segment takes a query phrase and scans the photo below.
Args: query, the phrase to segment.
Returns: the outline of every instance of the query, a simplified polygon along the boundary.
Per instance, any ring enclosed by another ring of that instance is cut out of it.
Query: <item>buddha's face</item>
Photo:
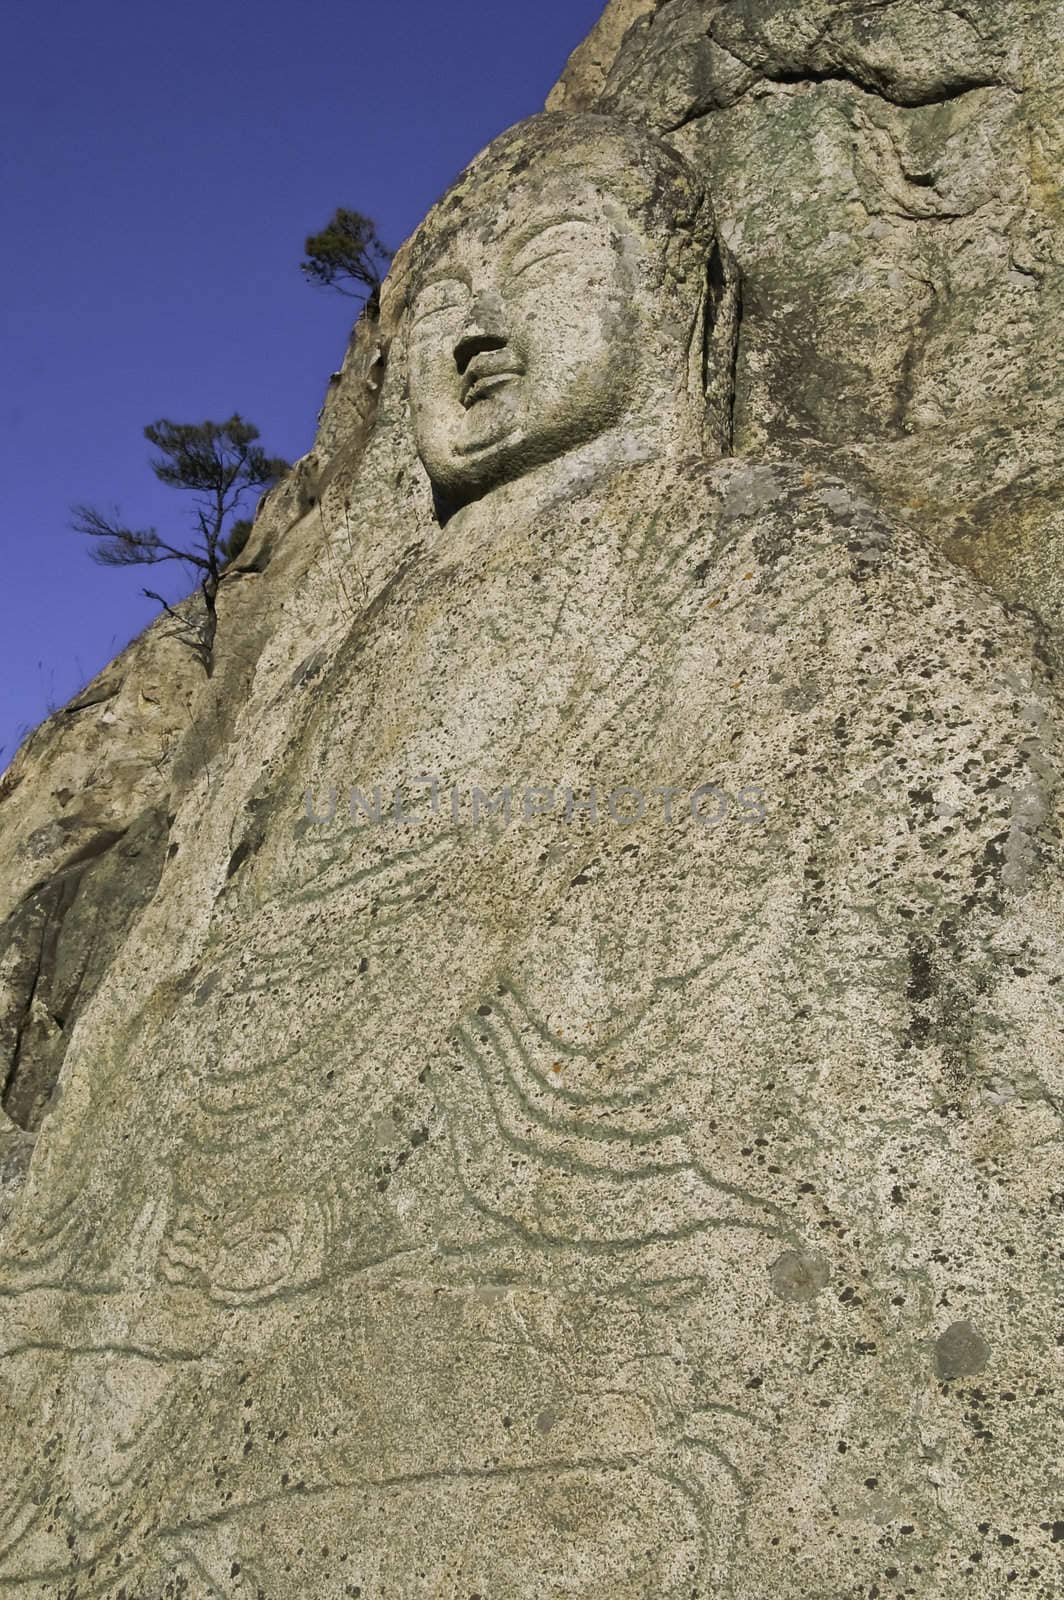
[[[631,399],[638,345],[633,299],[646,247],[611,200],[589,186],[555,204],[544,198],[523,210],[522,220],[484,240],[470,228],[437,259],[418,289],[410,318],[410,395],[418,453],[436,489],[451,510],[596,437],[620,422]]]

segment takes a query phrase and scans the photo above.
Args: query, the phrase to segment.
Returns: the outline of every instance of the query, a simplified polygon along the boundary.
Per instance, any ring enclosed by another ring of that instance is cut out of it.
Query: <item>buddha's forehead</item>
[[[461,175],[433,209],[411,242],[406,282],[408,299],[443,270],[448,260],[469,262],[470,254],[501,251],[523,235],[550,227],[557,220],[574,219],[646,242],[651,252],[664,254],[675,231],[687,232],[703,200],[700,181],[676,152],[656,138],[617,119],[591,114],[563,115],[548,112],[519,124],[491,144]]]
[[[588,237],[595,235],[613,240],[627,234],[640,235],[640,217],[630,213],[613,193],[596,182],[593,174],[548,174],[541,183],[527,178],[502,193],[492,193],[491,204],[477,205],[475,192],[460,218],[450,217],[448,225],[434,230],[427,228],[419,242],[418,281],[439,276],[450,265],[468,266],[483,260],[504,263],[541,234],[568,224]]]
[[[413,241],[413,289],[444,272],[448,261],[469,265],[478,259],[500,258],[558,222],[571,222],[618,237],[648,238],[645,181],[627,185],[617,162],[564,162],[547,158],[523,166],[518,163],[489,163],[469,171],[427,218]]]

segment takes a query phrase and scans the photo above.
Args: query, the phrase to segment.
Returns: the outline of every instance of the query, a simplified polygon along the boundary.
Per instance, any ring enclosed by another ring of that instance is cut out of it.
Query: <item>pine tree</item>
[[[374,222],[361,213],[339,207],[323,230],[306,238],[304,247],[307,258],[300,267],[309,281],[361,300],[372,314],[378,307],[381,286],[392,256],[379,239]]]
[[[209,676],[212,670],[217,624],[216,596],[227,565],[244,548],[252,522],[234,516],[249,492],[272,484],[289,469],[286,461],[268,456],[258,443],[259,430],[236,414],[224,422],[178,423],[163,419],[144,428],[145,437],[160,452],[150,463],[160,482],[189,491],[193,498],[196,535],[183,545],[163,538],[155,528],[135,529],[124,525],[117,512],[111,517],[88,505],[73,507],[73,529],[99,542],[90,555],[103,566],[124,567],[178,561],[191,567],[198,575],[199,605],[178,613],[155,591],[144,589],[145,595],[161,604],[177,623],[180,639],[197,655]]]

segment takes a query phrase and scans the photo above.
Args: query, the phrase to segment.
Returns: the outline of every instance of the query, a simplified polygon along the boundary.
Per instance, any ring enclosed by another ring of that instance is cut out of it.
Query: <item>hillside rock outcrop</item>
[[[240,566],[222,586],[219,661],[209,681],[159,622],[19,754],[0,801],[6,1130],[0,1130],[0,1429],[11,1444],[0,1497],[0,1595],[152,1600],[222,1596],[633,1600],[1056,1597],[1064,1521],[1054,1469],[1058,1406],[1064,911],[1057,467],[1060,384],[1048,334],[1059,290],[1059,211],[1042,163],[1059,134],[1060,8],[615,0],[542,115],[502,135],[464,173],[404,248],[331,387],[315,449],[265,503]]]

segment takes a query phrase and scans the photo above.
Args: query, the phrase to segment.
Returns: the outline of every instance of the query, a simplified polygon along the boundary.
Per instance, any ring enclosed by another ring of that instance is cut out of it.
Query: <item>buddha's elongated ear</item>
[[[741,280],[737,263],[719,237],[713,243],[706,265],[700,313],[690,352],[689,379],[692,395],[700,405],[703,417],[703,450],[708,459],[732,454],[737,359],[741,311]]]

